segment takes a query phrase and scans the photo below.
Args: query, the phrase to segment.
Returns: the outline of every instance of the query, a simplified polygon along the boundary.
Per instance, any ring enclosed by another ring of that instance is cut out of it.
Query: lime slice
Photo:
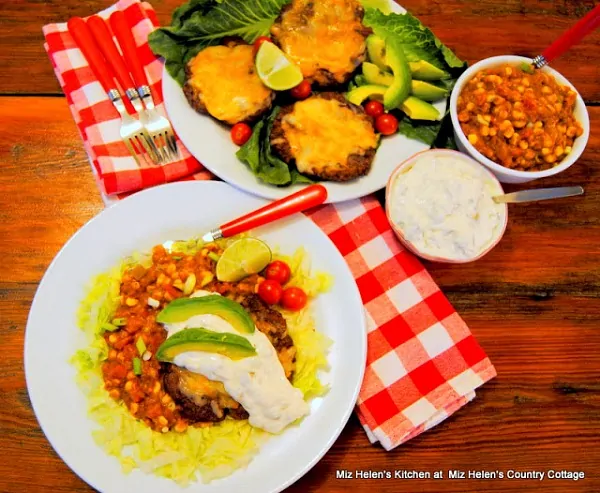
[[[303,79],[302,73],[299,67],[289,60],[285,54],[274,44],[270,42],[263,42],[256,55],[255,63],[258,75],[264,84],[271,89],[278,91],[283,91],[291,89],[301,83]]]
[[[226,282],[236,282],[250,275],[255,274],[263,270],[272,261],[272,254],[270,248],[262,241],[255,238],[243,238],[235,242],[225,249],[216,266],[216,274],[219,281]]]

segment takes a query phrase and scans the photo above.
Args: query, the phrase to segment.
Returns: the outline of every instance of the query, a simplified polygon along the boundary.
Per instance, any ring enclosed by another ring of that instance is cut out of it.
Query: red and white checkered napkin
[[[368,336],[367,368],[357,404],[357,414],[372,443],[379,441],[386,450],[390,450],[438,424],[475,397],[475,389],[496,375],[495,369],[463,321],[419,261],[399,243],[390,227],[384,210],[374,196],[335,205],[328,205],[310,213],[309,217],[330,237],[346,260],[358,285],[366,312]]]
[[[357,405],[357,413],[372,443],[379,442],[388,451],[439,423],[475,397],[475,389],[496,375],[495,369],[462,320],[419,261],[398,242],[377,199],[373,196],[338,204],[321,206],[307,214],[330,238],[347,261],[359,288],[364,304],[368,328],[368,356],[365,376]],[[84,136],[86,148],[104,186],[100,190],[107,206],[120,200],[124,195],[108,195],[113,191],[131,190],[177,179],[205,179],[211,177],[206,172],[192,174],[201,169],[190,156],[159,179],[142,178],[148,169],[124,171],[114,166],[125,157],[115,158],[113,136],[97,129],[114,125],[112,119],[106,122],[101,118],[109,113],[92,77],[62,25],[45,27],[49,53],[57,68],[57,75],[64,87],[75,118]],[[102,14],[108,14],[115,8],[123,8],[128,15],[139,43],[144,45],[150,28],[146,16],[153,17],[152,7],[132,0],[122,0]],[[148,53],[147,66],[151,67],[153,89],[159,94],[162,65]],[[97,102],[91,106],[88,92],[95,94]],[[125,182],[136,185],[123,186]],[[98,149],[106,149],[100,155]]]
[[[110,101],[69,32],[66,23],[44,25],[45,47],[81,135],[96,178],[103,192],[108,195],[135,191],[152,186],[173,181],[198,173],[200,178],[210,179],[212,175],[191,155],[178,139],[178,145],[181,150],[182,159],[162,166],[147,164],[140,160],[141,166],[131,157],[119,134],[121,122],[119,114]],[[106,19],[116,9],[123,11],[136,41],[158,111],[165,115],[161,83],[163,64],[151,51],[147,43],[148,35],[158,24],[154,11],[150,5],[136,0],[120,0],[115,5],[97,14]]]

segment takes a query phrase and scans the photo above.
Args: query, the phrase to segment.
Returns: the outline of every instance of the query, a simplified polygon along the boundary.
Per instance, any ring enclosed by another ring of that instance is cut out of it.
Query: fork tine
[[[176,139],[171,129],[167,129],[166,133],[169,146],[177,159],[179,156]]]
[[[162,164],[163,159],[157,148],[152,140],[143,133],[139,133],[141,134],[137,134],[138,140],[141,144],[146,152],[151,161],[155,164]]]
[[[165,133],[160,132],[154,135],[154,140],[156,147],[160,149],[168,162],[174,159],[174,156],[171,150],[168,138],[165,131]]]
[[[123,139],[123,141],[128,149],[130,153],[135,160],[138,166],[141,166],[140,163],[137,153],[131,141],[132,141],[133,137],[132,137],[128,139]]]

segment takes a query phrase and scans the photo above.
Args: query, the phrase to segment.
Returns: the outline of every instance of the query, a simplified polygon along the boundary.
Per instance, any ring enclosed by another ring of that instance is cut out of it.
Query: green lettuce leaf
[[[437,121],[436,122],[413,120],[406,115],[399,124],[398,131],[406,137],[420,141],[430,146],[433,145],[437,138],[441,128],[441,122]]]
[[[167,71],[182,85],[185,79],[185,65],[200,51],[207,46],[218,44],[226,37],[239,37],[251,44],[260,36],[268,34],[271,27],[283,7],[290,0],[191,0],[174,11],[170,27],[156,29],[149,37],[149,44],[153,52],[165,59]]]
[[[365,13],[364,24],[372,29],[377,36],[384,37],[392,36],[400,42],[408,60],[412,62],[424,60],[443,70],[450,68],[462,68],[464,64],[450,49],[443,45],[435,35],[416,18],[409,13],[401,14],[391,13],[386,15],[378,9],[368,8]]]
[[[275,106],[271,114],[259,121],[254,127],[252,136],[236,153],[238,159],[247,164],[255,176],[265,182],[274,185],[282,186],[299,183],[313,183],[311,179],[301,174],[294,168],[290,166],[274,154],[270,142],[270,136],[273,124],[280,108]]]
[[[390,4],[388,0],[360,0],[360,2],[365,9],[370,8],[377,9],[384,13],[391,13],[392,11]]]

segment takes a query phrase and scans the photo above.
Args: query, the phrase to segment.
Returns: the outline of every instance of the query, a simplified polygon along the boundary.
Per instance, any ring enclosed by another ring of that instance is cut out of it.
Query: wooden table
[[[529,490],[600,492],[600,233],[600,32],[594,33],[553,65],[575,84],[588,105],[593,132],[587,149],[578,163],[558,177],[539,181],[534,186],[583,185],[586,196],[555,202],[510,207],[510,224],[503,242],[483,260],[464,266],[428,265],[430,272],[464,318],[498,369],[498,377],[479,391],[476,399],[447,421],[390,453],[370,445],[356,418],[352,418],[338,441],[320,463],[288,491],[300,493],[322,491],[390,492],[409,491],[445,492],[488,491],[517,492]],[[54,0],[50,1],[16,0],[0,5],[0,256],[4,259],[0,287],[0,331],[2,348],[0,363],[0,492],[91,491],[56,455],[39,428],[28,399],[22,361],[24,331],[30,304],[45,269],[70,235],[103,209],[78,134],[42,46],[41,25],[89,14],[109,5],[109,0]],[[535,55],[594,5],[594,1],[502,0],[406,0],[403,4],[469,63],[488,56],[511,53]],[[584,481],[450,480],[336,480],[336,470],[387,470],[448,471],[569,470],[585,472]],[[155,6],[164,24],[179,0],[155,0]]]

